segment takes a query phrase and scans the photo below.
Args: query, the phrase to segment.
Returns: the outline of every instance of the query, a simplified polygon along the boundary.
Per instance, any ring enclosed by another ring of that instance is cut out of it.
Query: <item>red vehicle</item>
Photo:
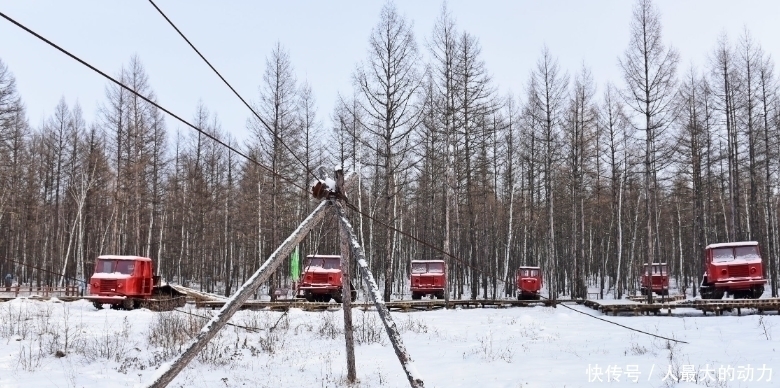
[[[711,244],[705,248],[705,271],[700,288],[701,299],[721,299],[727,292],[735,298],[758,298],[764,293],[764,285],[768,281],[764,278],[762,259],[758,243],[753,241]]]
[[[434,298],[443,299],[447,288],[446,273],[446,268],[444,260],[413,260],[411,263],[410,286],[412,299],[418,300],[425,296],[429,295]]]
[[[643,264],[644,270],[641,278],[640,291],[642,295],[647,295],[648,292],[653,292],[659,295],[669,295],[669,285],[668,268],[666,263],[652,263],[648,269],[648,264]]]
[[[342,283],[341,256],[337,255],[308,255],[306,258],[303,272],[298,288],[298,297],[304,298],[310,302],[329,302],[332,297],[337,303],[342,303]],[[351,295],[351,300],[355,302],[357,294],[354,286],[350,283]]]
[[[90,280],[89,295],[84,298],[91,300],[97,309],[102,309],[104,304],[108,304],[115,309],[123,308],[127,310],[142,307],[160,311],[184,306],[186,302],[185,295],[167,285],[159,286],[159,276],[153,276],[152,260],[146,257],[130,256],[102,255],[98,257],[95,266],[95,270]]]
[[[540,267],[520,266],[516,273],[516,282],[518,289],[518,300],[529,299],[540,300],[540,292],[542,285],[542,275]]]

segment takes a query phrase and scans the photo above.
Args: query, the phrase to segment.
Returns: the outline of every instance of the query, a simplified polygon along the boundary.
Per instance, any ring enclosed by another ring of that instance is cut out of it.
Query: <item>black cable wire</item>
[[[49,270],[32,265],[19,262],[9,259],[8,262],[26,267],[46,273],[52,274],[62,278],[74,281],[79,283],[88,284],[89,282],[85,280],[81,280],[67,276],[63,276],[63,275],[54,271]]]
[[[160,14],[214,72],[255,116],[270,132],[269,127],[261,117],[233,87],[191,42],[160,8],[155,3],[153,0],[148,0],[152,5]],[[392,230],[412,239],[417,242],[433,249],[471,268],[471,266],[455,256],[422,240],[375,219],[371,216],[361,212],[351,204],[347,203],[348,207],[366,217]],[[293,155],[309,174],[317,178],[306,166],[278,136],[272,133],[289,152]],[[503,283],[507,283],[503,280],[495,278]]]
[[[254,115],[261,123],[282,145],[301,165],[306,171],[309,174],[316,179],[319,179],[311,170],[307,168],[305,163],[283,142],[280,136],[272,131],[270,127],[252,107],[232,86],[221,74],[190,41],[181,31],[152,0],[148,0],[152,5],[160,14],[200,57],[238,98]]]
[[[151,100],[113,78],[95,67],[33,31],[0,11],[2,17],[75,60],[106,78],[121,87],[129,91],[145,101],[190,127],[260,167],[290,183],[297,188],[308,191],[291,180],[286,178],[234,148],[195,126]],[[454,259],[477,273],[488,274],[483,271],[476,269],[461,259],[408,233],[402,231],[378,220],[358,210],[355,206],[348,203],[347,206],[358,213],[381,225]],[[171,25],[212,69],[261,122],[270,131],[269,127],[251,107],[219,73],[154,3],[150,0],[152,4]],[[658,336],[625,326],[572,309],[588,316],[642,333],[673,341],[685,343],[685,342]],[[298,157],[282,142],[285,148],[305,167]],[[317,178],[312,171],[307,170],[308,173]],[[505,280],[493,278],[506,284]]]
[[[296,183],[296,182],[285,177],[238,150],[192,124],[145,96],[139,93],[127,86],[90,64],[39,34],[8,16],[4,13],[0,11],[0,16],[61,52],[97,73],[117,85],[123,88],[162,111],[212,140],[270,173],[277,176],[290,183],[297,188],[307,192],[309,191]]]
[[[357,209],[354,205],[347,203],[347,207],[361,215],[366,217],[393,231],[397,232],[415,241],[439,252],[453,259],[467,267],[473,271],[502,282],[506,285],[507,282],[484,271],[473,267],[463,260],[445,251],[409,234],[375,219],[369,215],[364,213]],[[602,318],[583,312],[561,303],[560,305],[566,308],[576,312],[590,317],[599,320],[644,334],[665,340],[688,344],[688,342],[665,337],[643,331]],[[540,295],[540,297],[550,300],[550,298],[547,298]]]
[[[559,305],[576,312],[590,317],[599,320],[621,327],[644,334],[651,336],[669,341],[672,341],[680,343],[689,344],[688,342],[671,338],[660,336],[655,334],[632,328],[628,326],[624,325],[584,312],[573,308],[562,303],[559,303]],[[546,298],[540,295],[543,299],[551,300],[548,298]]]
[[[365,217],[381,225],[382,226],[409,238],[446,256],[467,267],[474,272],[484,275],[506,284],[507,282],[482,270],[474,268],[464,260],[447,252],[442,249],[437,247],[406,232],[400,230],[390,225],[378,220],[372,216],[366,213],[361,211],[352,204],[350,203],[345,203],[348,208]]]

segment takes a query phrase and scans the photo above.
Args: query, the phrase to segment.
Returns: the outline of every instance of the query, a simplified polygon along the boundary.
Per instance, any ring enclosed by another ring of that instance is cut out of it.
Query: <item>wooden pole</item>
[[[351,285],[350,256],[350,251],[349,236],[343,228],[340,228],[340,247],[341,259],[342,281],[342,307],[344,319],[344,328],[346,345],[347,367],[347,382],[353,383],[357,380],[356,373],[354,346],[354,336],[353,334],[351,298],[352,294]]]
[[[168,365],[161,367],[157,372],[152,383],[148,384],[147,387],[154,388],[166,387],[207,344],[221,328],[225,326],[233,315],[249,297],[253,295],[261,284],[267,280],[274,271],[290,254],[295,246],[299,244],[315,225],[323,219],[326,213],[327,201],[322,201],[314,210],[269,257],[261,266],[237,291],[224,305],[216,315],[207,323],[194,340],[187,345],[185,351]],[[351,174],[347,179],[348,185],[355,181],[355,174]]]
[[[338,216],[343,232],[348,235],[351,252],[358,264],[363,279],[378,313],[384,325],[389,338],[392,345],[412,388],[424,388],[424,383],[416,369],[402,341],[402,339],[381,295],[373,276],[368,267],[363,250],[358,241],[358,240],[341,204],[332,200],[331,203]]]

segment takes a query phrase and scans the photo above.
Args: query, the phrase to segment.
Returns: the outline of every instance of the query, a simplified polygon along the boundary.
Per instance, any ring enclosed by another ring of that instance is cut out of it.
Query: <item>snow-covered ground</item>
[[[579,304],[570,307],[648,332],[685,341],[689,344],[671,343],[600,321],[563,307],[449,310],[392,314],[403,335],[403,339],[427,387],[695,387],[775,387],[780,380],[780,315],[703,316],[696,310],[676,309],[673,316],[604,316]],[[175,312],[96,310],[85,301],[67,303],[18,299],[0,304],[0,387],[134,387],[150,381],[156,368],[176,354],[187,339],[201,328],[206,318]],[[171,387],[347,387],[342,312],[305,312],[292,308],[289,313],[241,311],[230,321],[235,324],[259,329],[252,333],[243,328],[227,326],[212,342],[176,379]],[[354,310],[358,387],[404,387],[408,384],[375,311]],[[215,312],[188,308],[184,310],[207,317]],[[683,381],[698,378],[698,382],[673,382],[673,377]]]

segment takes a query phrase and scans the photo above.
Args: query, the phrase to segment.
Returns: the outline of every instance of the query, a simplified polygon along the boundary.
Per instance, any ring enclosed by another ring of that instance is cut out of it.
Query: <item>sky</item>
[[[256,102],[267,57],[278,42],[288,51],[299,82],[309,82],[317,102],[317,116],[326,128],[331,128],[330,118],[338,95],[351,95],[355,68],[367,58],[369,37],[385,2],[357,0],[331,1],[296,0],[278,1],[186,1],[156,0],[157,4],[244,98]],[[242,140],[249,138],[246,122],[251,113],[197,56],[147,1],[47,0],[18,1],[0,0],[0,11],[113,76],[136,54],[145,68],[159,104],[190,121],[199,102],[218,115],[223,130]],[[545,44],[564,70],[573,75],[585,66],[591,70],[600,92],[608,81],[622,87],[622,75],[617,61],[628,45],[632,0],[562,1],[499,0],[451,0],[447,3],[459,30],[475,35],[482,45],[482,57],[499,92],[519,96]],[[88,122],[95,121],[100,106],[105,100],[106,80],[8,22],[0,18],[0,57],[15,77],[32,125],[37,127],[50,116],[63,96],[70,106],[78,101]],[[780,57],[780,1],[657,0],[655,4],[661,12],[664,40],[680,52],[680,73],[685,73],[693,66],[703,70],[719,36],[724,33],[734,42],[747,29],[769,55]],[[411,21],[419,49],[426,55],[434,24],[441,13],[442,1],[395,0],[399,12]],[[167,121],[170,133],[188,128],[169,117]]]

